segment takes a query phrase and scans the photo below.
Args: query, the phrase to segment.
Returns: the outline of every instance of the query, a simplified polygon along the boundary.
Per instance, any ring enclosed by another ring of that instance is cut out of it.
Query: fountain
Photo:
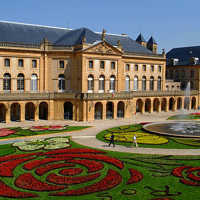
[[[174,122],[169,122],[153,123],[144,125],[143,127],[146,131],[164,135],[179,137],[196,138],[200,138],[200,123],[191,121],[172,121]],[[189,110],[190,102],[190,82],[188,82],[184,93],[185,95],[183,115],[186,114],[186,110]]]
[[[179,137],[196,138],[200,138],[200,123],[196,122],[176,121],[174,122],[163,122],[147,124],[142,127],[146,130],[146,131],[154,133],[163,135]]]

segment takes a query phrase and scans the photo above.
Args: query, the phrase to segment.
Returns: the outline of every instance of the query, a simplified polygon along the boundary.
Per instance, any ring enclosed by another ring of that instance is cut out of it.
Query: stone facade
[[[57,46],[52,44],[46,39],[39,45],[31,45],[13,44],[4,42],[0,42],[0,121],[16,121],[46,119],[64,120],[63,119],[82,121],[91,121],[95,119],[106,119],[122,117],[129,118],[133,116],[136,112],[150,112],[173,111],[184,108],[191,109],[196,109],[199,104],[198,88],[191,92],[191,96],[186,98],[183,91],[178,91],[174,90],[166,91],[166,82],[165,78],[166,70],[166,58],[164,53],[160,54],[154,53],[150,54],[130,53],[125,52],[120,44],[114,46],[104,40],[105,31],[102,35],[102,40],[92,44],[87,44],[83,37],[81,44],[69,47],[65,46]]]

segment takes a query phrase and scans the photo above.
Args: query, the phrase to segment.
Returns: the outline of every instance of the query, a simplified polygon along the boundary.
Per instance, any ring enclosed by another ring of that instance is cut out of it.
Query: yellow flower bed
[[[163,144],[169,142],[167,141],[169,140],[164,137],[152,134],[141,132],[129,132],[125,133],[114,133],[115,137],[115,141],[124,142],[133,142],[133,136],[136,135],[137,141],[137,143],[144,144]],[[111,134],[109,133],[104,136],[106,140],[110,140],[110,138]]]

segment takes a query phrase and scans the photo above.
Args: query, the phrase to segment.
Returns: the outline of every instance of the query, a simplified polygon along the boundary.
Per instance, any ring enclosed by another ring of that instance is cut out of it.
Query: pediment
[[[89,47],[85,49],[83,49],[84,53],[86,52],[87,53],[91,53],[104,54],[109,55],[107,54],[114,55],[121,55],[122,53],[123,52],[119,49],[115,47],[104,41],[102,41]]]

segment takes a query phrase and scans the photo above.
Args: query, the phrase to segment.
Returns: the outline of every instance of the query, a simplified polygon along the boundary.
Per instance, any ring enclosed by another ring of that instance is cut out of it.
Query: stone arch
[[[39,119],[46,120],[48,120],[48,103],[44,102],[41,102],[39,105]]]
[[[165,98],[163,98],[161,102],[161,111],[167,111],[167,99]]]
[[[20,113],[21,115],[21,111],[20,104],[18,103],[13,103],[11,106],[10,113],[11,121],[20,121],[21,117],[21,116]]]
[[[6,106],[5,105],[1,103],[0,106],[0,122],[6,122]]]
[[[136,104],[136,112],[141,112],[142,113],[143,112],[143,108],[144,104],[142,100],[141,99],[137,99]]]
[[[31,102],[27,103],[26,102],[25,109],[25,120],[34,120],[35,118],[35,105]]]
[[[175,100],[173,100],[175,99],[171,97],[169,100],[169,111],[173,111],[174,107]]]
[[[64,105],[64,119],[69,120],[73,120],[73,104],[70,102],[65,102]]]
[[[107,102],[106,107],[106,118],[109,119],[113,119],[114,115],[114,106],[113,102]]]
[[[146,99],[145,102],[145,112],[151,112],[151,99]]]
[[[97,102],[95,105],[94,119],[98,120],[103,119],[103,106],[101,102]]]
[[[190,98],[189,97],[185,97],[184,100],[184,109],[188,109],[189,111],[190,102]]]
[[[155,112],[159,112],[159,108],[160,102],[158,98],[155,98],[153,102],[153,111]]]
[[[120,118],[124,118],[125,105],[124,102],[120,101],[119,103],[118,101],[117,108],[117,117]]]
[[[191,104],[191,109],[196,109],[196,98],[194,97],[192,97]]]
[[[180,110],[182,107],[182,98],[180,96],[177,100],[177,110]]]

